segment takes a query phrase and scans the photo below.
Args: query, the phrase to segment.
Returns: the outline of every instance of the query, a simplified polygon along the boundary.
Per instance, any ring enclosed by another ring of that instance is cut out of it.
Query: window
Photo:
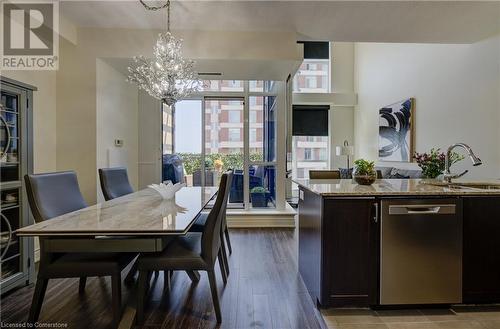
[[[304,60],[294,77],[293,84],[293,92],[316,93],[326,93],[330,92],[330,47],[328,42],[299,42],[304,44]]]
[[[228,130],[229,132],[229,141],[233,142],[237,142],[241,140],[240,133],[240,129],[236,129],[232,128]]]
[[[328,149],[329,149],[329,136],[293,136],[292,141],[292,174],[293,178],[298,179],[308,178],[308,174],[309,170],[322,170],[329,169]]]
[[[250,129],[250,134],[249,139],[250,137],[250,143],[256,142],[257,140],[257,129],[253,128],[254,129]]]
[[[304,160],[311,160],[312,158],[312,150],[309,148],[305,148],[304,151]]]
[[[255,111],[251,110],[250,113],[250,119],[249,117],[250,123],[257,123],[257,111]]]
[[[240,112],[238,111],[229,111],[228,114],[228,122],[231,123],[240,123]]]
[[[317,87],[317,80],[316,76],[306,76],[306,88],[312,89],[316,89]]]

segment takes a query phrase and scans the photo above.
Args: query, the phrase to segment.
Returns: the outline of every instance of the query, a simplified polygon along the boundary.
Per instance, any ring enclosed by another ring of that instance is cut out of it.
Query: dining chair
[[[222,256],[224,264],[224,268],[227,276],[229,275],[229,266],[228,259],[226,251],[226,244],[223,237],[225,237],[227,244],[229,254],[232,254],[232,250],[227,223],[226,215],[227,201],[223,206],[222,214],[221,237],[221,248]],[[209,212],[201,212],[198,216],[195,222],[191,227],[190,232],[203,232],[205,227]],[[225,197],[228,201],[231,190],[231,188],[227,188],[225,192],[227,194]]]
[[[76,253],[54,254],[44,252],[44,245],[47,238],[40,237],[40,260],[34,294],[28,320],[31,324],[38,320],[49,279],[64,278],[80,278],[79,285],[79,293],[84,293],[87,277],[96,276],[111,276],[113,321],[114,327],[118,325],[121,315],[121,272],[134,258],[137,254],[123,253]],[[28,175],[24,176],[29,204],[35,221],[39,223],[61,215],[82,209],[87,207],[79,188],[76,173],[72,171]]]
[[[219,189],[214,206],[208,215],[203,232],[189,232],[185,235],[177,238],[168,245],[162,252],[156,253],[147,253],[141,254],[138,260],[139,277],[138,284],[137,320],[138,324],[142,324],[144,317],[144,301],[147,290],[148,280],[151,271],[160,270],[181,270],[206,271],[208,276],[212,298],[216,315],[217,323],[221,323],[221,313],[215,277],[215,263],[218,257],[220,266],[221,266],[221,229],[224,209],[227,202],[228,196],[226,190],[230,189],[232,176],[230,171],[223,174],[220,181]]]
[[[106,201],[125,195],[129,194],[134,192],[134,191],[129,181],[127,173],[127,169],[123,167],[115,167],[113,168],[101,168],[97,171],[99,172],[100,183],[103,195]]]
[[[338,170],[310,170],[309,173],[309,178],[312,179],[340,179],[340,171]]]

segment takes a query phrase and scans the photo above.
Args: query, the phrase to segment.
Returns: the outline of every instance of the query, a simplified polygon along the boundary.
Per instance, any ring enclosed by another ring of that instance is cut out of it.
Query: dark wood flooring
[[[223,320],[219,327],[216,323],[206,273],[201,272],[202,278],[198,284],[193,284],[184,272],[176,272],[172,278],[172,289],[169,293],[163,294],[163,275],[152,279],[152,287],[143,328],[226,328],[230,329],[257,328],[280,328],[314,329],[325,326],[308,295],[303,282],[297,270],[297,243],[295,231],[286,229],[230,229],[233,253],[230,257],[230,276],[225,287],[219,272],[217,277]],[[82,295],[78,295],[78,281],[74,279],[50,280],[40,317],[41,322],[68,324],[68,328],[109,328],[111,323],[111,286],[108,278],[90,278],[87,282],[86,292]],[[0,307],[0,320],[6,323],[22,322],[27,319],[34,286],[27,286],[2,297]],[[133,288],[123,285],[123,295],[124,303]]]

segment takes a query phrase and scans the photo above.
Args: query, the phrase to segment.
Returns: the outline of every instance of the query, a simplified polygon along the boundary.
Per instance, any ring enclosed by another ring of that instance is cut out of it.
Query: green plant
[[[243,158],[244,158],[242,153],[237,153],[225,154],[218,153],[214,154],[206,154],[206,159],[212,161],[205,164],[207,169],[212,169],[216,160],[222,161],[223,165],[221,170],[225,171],[229,169],[243,169]],[[179,153],[183,160],[183,164],[185,171],[187,175],[192,175],[195,171],[199,171],[201,167],[201,154],[197,153]],[[262,157],[262,153],[250,153],[250,161],[255,162],[263,161]]]
[[[443,173],[445,169],[445,160],[446,156],[445,153],[441,152],[439,148],[432,148],[429,153],[417,153],[416,151],[413,157],[416,161],[418,165],[422,170],[422,176],[425,178],[429,178],[433,179],[437,177]],[[464,159],[465,157],[455,152],[450,153],[450,165],[454,164]]]
[[[252,188],[250,192],[253,193],[266,193],[266,189],[264,187],[260,186],[255,186],[257,187]]]
[[[366,175],[370,174],[374,172],[374,162],[372,161],[368,161],[363,159],[359,159],[353,162],[356,166],[356,173],[359,175]]]

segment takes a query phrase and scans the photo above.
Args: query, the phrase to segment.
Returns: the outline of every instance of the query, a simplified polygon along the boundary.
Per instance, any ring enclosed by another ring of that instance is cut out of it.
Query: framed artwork
[[[415,109],[415,98],[409,98],[404,100],[384,107],[379,110],[379,132],[378,145],[379,161],[411,162],[412,158],[413,150],[414,113]]]

